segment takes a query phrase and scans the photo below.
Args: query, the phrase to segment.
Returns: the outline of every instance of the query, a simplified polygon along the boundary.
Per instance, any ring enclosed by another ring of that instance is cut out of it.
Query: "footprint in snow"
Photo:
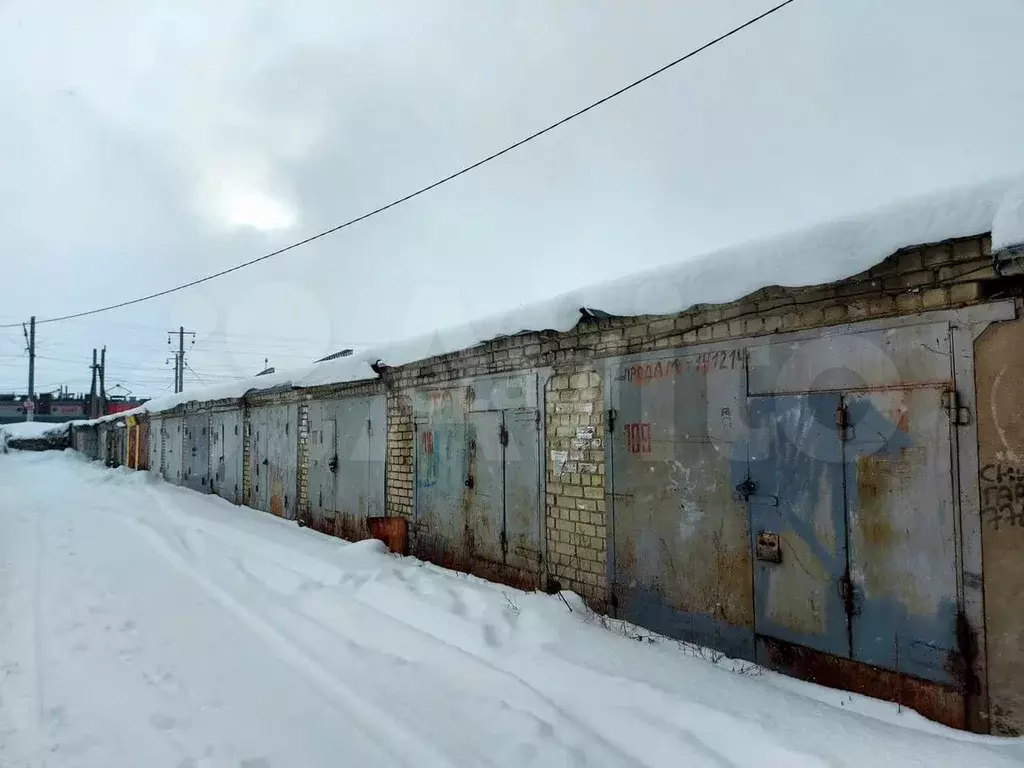
[[[143,672],[143,679],[151,686],[167,693],[175,693],[179,691],[179,685],[174,675],[169,670],[161,673],[157,672],[155,673]]]
[[[58,727],[62,727],[66,725],[67,721],[67,715],[66,708],[62,706],[57,706],[51,708],[46,711],[46,717],[53,726]]]
[[[451,612],[457,617],[464,618],[468,616],[468,610],[464,602],[461,601],[455,593],[451,593],[452,598],[450,608]]]
[[[158,730],[167,731],[173,730],[177,725],[177,720],[173,717],[165,714],[157,713],[148,718],[152,727]]]
[[[539,750],[536,745],[529,743],[524,743],[517,747],[518,758],[516,762],[520,765],[533,765],[537,764],[537,757]]]
[[[493,649],[501,646],[501,640],[497,630],[492,624],[489,623],[484,625],[482,629],[483,639],[485,643],[488,647]]]

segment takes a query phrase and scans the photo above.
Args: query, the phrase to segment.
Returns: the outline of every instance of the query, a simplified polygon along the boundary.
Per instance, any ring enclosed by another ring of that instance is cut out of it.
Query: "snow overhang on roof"
[[[875,265],[902,248],[991,233],[994,257],[1004,269],[1024,268],[1024,176],[1014,176],[927,194],[863,213],[823,223],[804,230],[731,246],[711,253],[684,255],[674,264],[579,289],[497,315],[412,338],[362,350],[354,354],[321,361],[304,368],[273,373],[160,398],[118,416],[170,410],[184,403],[244,397],[247,393],[373,380],[388,369],[473,347],[496,338],[528,332],[569,331],[583,318],[677,314],[699,304],[720,304],[734,301],[770,285],[797,287],[828,283],[850,277]]]
[[[1019,183],[1012,185],[1003,198],[993,222],[992,235],[992,249],[997,273],[1005,275],[1024,274],[1024,180]]]

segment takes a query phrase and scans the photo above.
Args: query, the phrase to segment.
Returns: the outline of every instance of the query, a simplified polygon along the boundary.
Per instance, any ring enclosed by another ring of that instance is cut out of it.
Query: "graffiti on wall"
[[[651,423],[629,423],[624,426],[626,437],[627,449],[630,454],[651,453],[652,448],[651,427]]]
[[[733,370],[745,366],[746,358],[746,349],[734,349],[705,352],[695,355],[651,362],[629,364],[619,370],[616,380],[642,385],[655,381],[677,377],[682,374],[689,373],[705,374],[712,371]]]
[[[988,519],[993,527],[997,530],[1004,526],[1024,527],[1024,467],[1010,465],[999,463],[992,463],[984,466],[980,472],[982,516]]]
[[[436,431],[426,430],[420,433],[421,444],[420,461],[416,481],[417,486],[421,488],[433,487],[437,483],[439,464],[439,456],[435,449]]]

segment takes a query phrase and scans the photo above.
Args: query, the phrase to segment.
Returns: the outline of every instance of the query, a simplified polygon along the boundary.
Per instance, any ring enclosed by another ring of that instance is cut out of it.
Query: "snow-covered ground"
[[[0,766],[310,768],[321,766],[823,766],[1006,766],[1024,763],[1024,742],[953,732],[894,706],[802,683],[738,663],[709,661],[670,641],[590,615],[575,598],[527,594],[386,553],[378,542],[346,544],[270,516],[162,483],[146,473],[106,470],[71,453],[12,454],[0,457]]]

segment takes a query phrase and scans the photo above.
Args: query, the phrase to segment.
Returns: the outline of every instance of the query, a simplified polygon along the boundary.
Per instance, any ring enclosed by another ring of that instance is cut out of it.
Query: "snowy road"
[[[528,595],[390,555],[373,542],[348,545],[265,515],[155,481],[144,473],[107,470],[69,454],[0,455],[0,766],[310,768],[322,766],[783,766],[1004,766],[1024,763],[1024,742],[955,733],[892,706],[762,673],[743,673],[687,655],[674,641],[638,642],[554,597]]]

